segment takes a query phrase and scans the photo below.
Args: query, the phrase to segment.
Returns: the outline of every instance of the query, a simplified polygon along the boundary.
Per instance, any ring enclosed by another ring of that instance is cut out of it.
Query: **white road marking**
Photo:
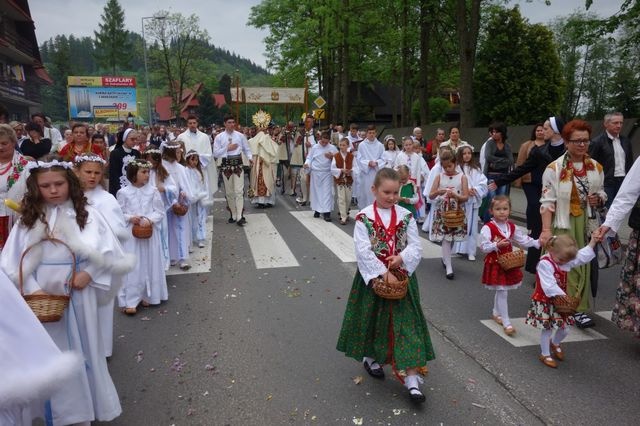
[[[207,237],[204,248],[199,248],[196,246],[192,246],[193,251],[190,255],[190,260],[191,268],[185,271],[181,270],[178,265],[170,267],[166,274],[167,276],[172,275],[177,275],[199,273],[207,273],[211,271],[212,258],[211,260],[212,246],[213,218],[211,215],[207,217]]]
[[[503,327],[499,325],[490,319],[479,321],[484,325],[515,347],[536,346],[540,344],[540,330],[524,323],[525,318],[511,318],[512,324],[516,330],[515,334],[511,336],[507,336],[504,332]],[[574,326],[569,328],[569,333],[563,342],[577,342],[604,339],[608,338],[591,328],[587,329],[580,329]]]
[[[611,321],[612,315],[612,311],[596,311],[595,314],[609,321]]]
[[[313,218],[313,211],[289,211],[297,220],[319,240],[343,262],[356,262],[355,252],[353,239],[350,235],[338,228],[333,222],[329,223],[320,218]]]
[[[257,269],[293,267],[300,265],[282,237],[265,213],[245,214],[247,222],[243,228],[247,238],[254,260]]]

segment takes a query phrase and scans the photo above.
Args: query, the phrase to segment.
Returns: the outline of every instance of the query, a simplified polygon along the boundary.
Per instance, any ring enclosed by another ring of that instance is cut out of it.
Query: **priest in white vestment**
[[[188,129],[177,137],[177,140],[183,142],[185,145],[186,152],[193,150],[197,152],[208,182],[210,191],[209,198],[210,203],[213,199],[213,194],[218,190],[218,172],[215,160],[214,161],[212,150],[212,142],[210,136],[205,133],[198,130],[198,119],[194,115],[190,115],[187,120]]]
[[[371,189],[376,175],[379,170],[385,166],[384,152],[385,150],[383,145],[376,137],[376,130],[374,126],[369,126],[367,129],[366,138],[358,144],[357,152],[358,176],[358,188],[359,192],[357,196],[358,206],[362,209],[373,203],[374,197]]]
[[[304,167],[310,173],[310,200],[311,208],[314,212],[314,217],[319,217],[321,213],[326,221],[331,222],[330,215],[334,205],[334,184],[333,177],[331,173],[331,165],[333,157],[338,151],[336,147],[330,143],[330,133],[327,131],[322,131],[320,142],[312,147],[307,156]]]
[[[253,156],[254,163],[251,170],[250,181],[250,189],[249,194],[252,204],[256,204],[258,208],[263,208],[275,205],[275,186],[277,166],[279,159],[279,154],[278,145],[265,130],[269,125],[272,116],[260,109],[253,117],[253,121],[259,130],[258,134],[253,138],[249,140],[249,146]]]

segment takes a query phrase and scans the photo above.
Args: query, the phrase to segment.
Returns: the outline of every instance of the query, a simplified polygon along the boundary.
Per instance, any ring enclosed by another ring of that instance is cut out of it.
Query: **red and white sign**
[[[135,77],[131,77],[109,76],[102,76],[102,86],[107,87],[136,87],[136,81]]]

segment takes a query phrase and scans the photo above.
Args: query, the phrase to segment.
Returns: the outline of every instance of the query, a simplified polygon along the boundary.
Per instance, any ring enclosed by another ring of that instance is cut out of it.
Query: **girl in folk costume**
[[[398,166],[398,173],[400,181],[400,188],[398,205],[410,211],[415,217],[416,209],[415,205],[419,202],[419,191],[414,182],[410,178],[410,172],[408,166],[404,165]]]
[[[145,306],[156,305],[168,299],[168,293],[164,265],[162,261],[162,246],[160,232],[160,224],[165,214],[165,208],[160,194],[156,188],[149,183],[151,164],[144,160],[135,160],[128,162],[126,168],[126,174],[129,184],[118,190],[117,199],[128,225],[131,234],[133,226],[152,227],[151,238],[139,238],[135,236],[125,243],[126,250],[135,253],[138,260],[136,267],[123,278],[124,285],[119,295],[119,304],[125,314],[134,315],[137,307],[140,302]]]
[[[352,286],[337,346],[338,350],[363,363],[368,373],[377,378],[384,378],[383,363],[391,364],[395,374],[408,389],[411,400],[422,402],[426,399],[418,385],[423,381],[419,375],[426,374],[426,362],[435,358],[427,326],[420,303],[420,296],[415,271],[421,259],[422,248],[416,224],[410,212],[396,204],[400,187],[398,174],[393,169],[383,168],[377,174],[373,183],[374,203],[357,213],[354,238],[358,268]],[[398,268],[409,277],[407,295],[402,299],[392,300],[378,296],[374,290],[381,280],[397,282],[394,272]]]
[[[396,143],[395,137],[392,135],[387,135],[384,139],[385,151],[383,154],[383,158],[385,161],[384,167],[394,168],[395,166],[396,159],[399,153]]]
[[[180,269],[185,270],[190,269],[189,258],[190,233],[189,216],[183,213],[185,208],[188,210],[190,202],[194,199],[186,172],[186,168],[178,163],[179,155],[177,151],[182,148],[179,143],[169,142],[161,145],[162,153],[162,164],[173,179],[177,187],[177,198],[168,212],[167,217],[169,236],[169,252],[171,265],[179,264]]]
[[[469,193],[469,198],[465,205],[465,209],[467,225],[467,237],[466,241],[458,242],[454,243],[453,252],[460,254],[467,255],[470,261],[475,261],[477,248],[478,220],[478,210],[482,202],[488,191],[487,182],[487,178],[482,172],[477,160],[473,155],[473,149],[469,146],[463,146],[458,150],[456,155],[458,164],[461,165],[462,170],[468,181]]]
[[[50,158],[45,161],[31,162],[25,167],[29,174],[26,179],[27,189],[21,205],[22,216],[13,229],[0,258],[0,266],[17,286],[22,269],[25,294],[63,294],[73,288],[71,300],[60,321],[45,323],[44,326],[60,350],[79,352],[84,357],[86,369],[61,391],[52,395],[50,407],[52,423],[63,425],[97,420],[110,421],[122,413],[117,393],[108,371],[98,320],[97,307],[100,301],[113,297],[112,283],[115,276],[125,273],[132,268],[134,261],[132,255],[127,257],[107,222],[87,201],[71,164]],[[28,252],[21,269],[20,263],[26,250],[33,246],[32,250]],[[68,249],[62,244],[48,239],[54,238],[66,243]],[[77,256],[75,265],[69,250]]]
[[[266,131],[271,121],[271,116],[260,109],[253,117],[253,122],[259,131],[256,135],[248,141],[254,162],[250,176],[250,193],[251,203],[257,205],[257,208],[272,207],[275,203],[275,196],[276,178],[278,159],[278,146]]]
[[[354,154],[349,151],[349,139],[345,137],[338,142],[339,152],[334,155],[331,165],[331,172],[334,178],[338,194],[337,201],[341,225],[345,225],[349,217],[349,211],[351,203],[353,179],[352,175],[354,162]]]
[[[565,354],[559,344],[568,335],[567,325],[574,325],[576,320],[571,316],[562,316],[554,309],[553,298],[567,295],[567,274],[572,268],[590,263],[595,256],[594,248],[598,240],[594,231],[587,246],[578,251],[576,240],[568,234],[563,234],[551,237],[545,246],[547,252],[540,260],[537,266],[536,281],[536,286],[531,298],[531,305],[525,322],[541,330],[541,337],[540,342],[541,354],[539,358],[544,365],[556,369],[557,364],[553,357],[560,361],[564,360]],[[555,328],[555,335],[551,336]]]
[[[423,182],[422,163],[422,156],[416,153],[414,149],[414,140],[409,136],[403,137],[403,152],[400,152],[397,157],[394,168],[397,170],[401,165],[405,165],[409,168],[410,174],[409,179],[415,183],[416,188],[420,188]],[[418,202],[414,204],[414,210],[413,208],[414,218],[422,223],[424,216],[423,214],[422,219],[417,216],[417,213],[424,204],[422,197],[419,193],[418,196]]]
[[[419,225],[423,224],[426,218],[426,205],[423,200],[421,195],[424,191],[425,183],[428,179],[430,172],[430,170],[426,161],[422,155],[418,154],[420,166],[419,169],[419,178],[416,182],[417,188],[421,190],[418,192],[419,198],[418,202],[416,206],[416,220]],[[419,141],[415,140],[417,141],[413,141],[414,146],[412,151],[415,153],[422,153],[422,148]]]
[[[440,163],[443,173],[435,176],[429,198],[436,201],[430,236],[431,241],[442,242],[442,261],[446,271],[446,278],[452,280],[454,276],[451,259],[452,243],[466,240],[466,217],[460,226],[452,227],[447,226],[445,222],[445,212],[452,210],[461,210],[468,197],[468,187],[467,178],[456,165],[456,160],[452,150],[442,150],[440,157]]]
[[[437,200],[430,199],[430,193],[436,176],[439,176],[442,172],[442,168],[440,164],[440,157],[444,151],[448,151],[455,156],[454,151],[449,147],[443,147],[438,150],[438,154],[435,158],[433,168],[431,169],[425,184],[422,194],[429,205],[428,214],[424,223],[422,226],[422,230],[430,234],[432,226],[435,211],[434,204],[437,204]]]
[[[521,286],[523,275],[521,268],[514,268],[506,271],[498,264],[498,255],[513,251],[512,241],[523,247],[540,247],[539,241],[523,234],[509,218],[511,210],[511,204],[508,197],[499,195],[492,198],[489,210],[493,219],[483,226],[481,230],[481,249],[486,254],[482,279],[482,283],[487,289],[495,290],[492,318],[498,324],[503,326],[504,332],[509,336],[514,334],[516,330],[511,323],[508,312],[508,291],[516,289]]]
[[[19,201],[22,197],[26,188],[24,180],[21,176],[27,161],[17,150],[17,137],[15,131],[8,124],[0,124],[0,201],[8,200]],[[1,251],[8,237],[10,231],[16,218],[16,211],[12,210],[5,202],[0,202],[0,249]]]
[[[191,226],[191,240],[197,243],[199,248],[204,248],[207,236],[206,231],[207,212],[210,202],[208,180],[202,168],[199,155],[196,151],[192,150],[186,154],[187,170],[187,174],[194,197],[189,213]]]
[[[320,142],[312,147],[308,154],[303,167],[308,170],[311,180],[310,190],[311,204],[311,209],[314,210],[314,217],[318,218],[322,214],[326,222],[332,221],[330,216],[334,203],[334,188],[331,170],[331,166],[334,156],[337,152],[337,148],[330,143],[330,133],[327,131],[323,131],[320,138]]]
[[[102,186],[106,161],[101,157],[94,154],[84,154],[75,158],[74,165],[74,170],[79,179],[89,204],[102,214],[121,243],[127,240],[130,235],[128,231],[122,211],[116,199],[107,191]],[[111,357],[113,344],[113,317],[115,297],[111,298],[98,305],[98,316],[106,357]]]
[[[167,217],[172,205],[177,202],[178,198],[177,186],[172,178],[162,164],[161,150],[154,148],[148,148],[145,152],[146,159],[151,164],[150,173],[149,184],[158,190],[162,198],[165,210],[165,214],[160,223],[160,233],[165,271],[169,269],[170,265],[168,224]]]
[[[8,277],[0,270],[0,343],[0,369],[2,376],[0,383],[0,424],[4,425],[25,426],[32,425],[32,419],[41,416],[42,408],[54,393],[62,392],[69,382],[75,376],[81,376],[85,367],[79,354],[67,351],[63,352],[58,348]]]

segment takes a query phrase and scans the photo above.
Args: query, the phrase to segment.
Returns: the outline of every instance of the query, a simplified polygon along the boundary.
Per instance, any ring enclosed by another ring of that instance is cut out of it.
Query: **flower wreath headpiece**
[[[73,163],[64,161],[60,161],[55,159],[49,162],[35,161],[30,161],[25,165],[24,169],[29,173],[35,169],[45,168],[49,169],[55,167],[62,167],[66,169],[73,169]]]
[[[84,162],[95,162],[100,163],[104,165],[106,164],[106,161],[101,157],[97,155],[89,154],[91,155],[79,155],[75,157],[74,162],[77,166],[78,164]]]

